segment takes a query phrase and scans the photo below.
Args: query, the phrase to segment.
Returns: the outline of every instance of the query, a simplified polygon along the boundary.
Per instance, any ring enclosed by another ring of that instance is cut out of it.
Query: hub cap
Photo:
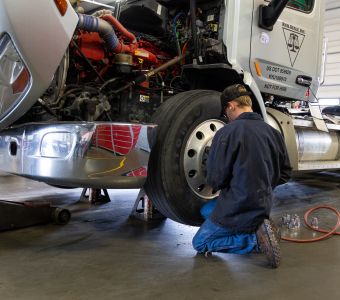
[[[206,163],[208,156],[208,152],[207,150],[211,145],[212,140],[216,132],[226,124],[220,120],[212,119],[199,124],[192,132],[185,147],[184,158],[183,162],[186,179],[189,186],[194,193],[200,197],[208,200],[218,196],[218,191],[214,191],[206,182],[205,175],[206,177]]]

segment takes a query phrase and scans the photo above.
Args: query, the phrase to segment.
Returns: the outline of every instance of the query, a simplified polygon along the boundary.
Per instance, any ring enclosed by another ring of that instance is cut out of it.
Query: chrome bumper
[[[145,125],[122,123],[102,123],[80,122],[78,123],[60,123],[50,124],[34,123],[8,129],[0,133],[0,170],[55,185],[69,187],[116,188],[140,188],[146,181],[148,161],[151,147],[150,142],[155,135],[156,125]]]

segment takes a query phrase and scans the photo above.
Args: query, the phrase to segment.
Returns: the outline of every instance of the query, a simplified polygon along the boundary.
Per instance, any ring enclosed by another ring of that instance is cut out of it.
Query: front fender
[[[3,54],[0,63],[0,74],[4,75],[0,79],[0,130],[10,125],[25,113],[31,107],[47,88],[51,82],[54,74],[71,40],[78,21],[78,17],[69,2],[65,16],[61,15],[53,0],[35,0],[34,4],[29,4],[27,0],[0,0],[0,38],[9,37],[17,53],[21,59],[29,74],[29,79],[25,88],[21,93],[16,93],[14,87],[12,92],[11,86],[16,78],[9,78]]]
[[[244,84],[248,86],[252,92],[256,99],[260,109],[263,120],[267,123],[269,123],[266,110],[264,103],[264,101],[259,88],[251,74],[249,72],[245,71],[243,80]]]

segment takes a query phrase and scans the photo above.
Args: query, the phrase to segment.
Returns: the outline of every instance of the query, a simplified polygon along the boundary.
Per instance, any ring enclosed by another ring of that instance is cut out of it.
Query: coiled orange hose
[[[340,232],[335,231],[339,228],[340,224],[340,212],[335,208],[331,206],[325,205],[320,205],[310,209],[305,213],[304,217],[304,221],[307,227],[314,231],[325,233],[325,234],[315,238],[307,239],[296,239],[282,236],[281,239],[287,241],[299,243],[306,243],[319,241],[324,239],[332,235],[340,235]],[[314,228],[309,224],[308,219],[309,215],[313,212],[320,209],[327,209],[333,212],[337,215],[338,219],[336,225],[330,231],[323,229],[318,229]]]

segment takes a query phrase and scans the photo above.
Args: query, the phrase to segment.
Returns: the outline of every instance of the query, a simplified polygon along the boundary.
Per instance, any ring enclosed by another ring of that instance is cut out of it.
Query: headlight
[[[0,119],[14,106],[21,97],[23,93],[27,90],[30,84],[30,75],[21,58],[16,50],[14,45],[10,38],[6,33],[0,39]]]
[[[70,153],[73,147],[75,137],[72,133],[68,132],[55,132],[51,133],[47,133],[43,138],[41,143],[40,152],[41,156],[45,157],[56,158],[66,158]]]

